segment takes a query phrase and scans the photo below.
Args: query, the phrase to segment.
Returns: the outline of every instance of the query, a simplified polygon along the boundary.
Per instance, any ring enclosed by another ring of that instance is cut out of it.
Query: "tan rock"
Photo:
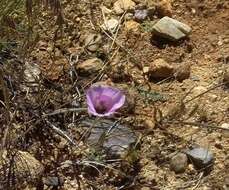
[[[177,66],[174,71],[174,75],[175,79],[179,81],[179,82],[183,82],[182,81],[189,78],[190,76],[191,71],[191,67],[190,64],[184,64]]]
[[[131,20],[126,22],[125,23],[125,30],[129,32],[140,33],[140,24],[135,21]]]
[[[172,17],[172,9],[171,0],[161,0],[159,4],[156,6],[156,10],[159,16],[162,17],[167,16]]]
[[[79,72],[79,74],[85,75],[90,74],[97,73],[101,68],[102,70],[103,64],[102,60],[101,60],[97,58],[92,58],[90,59],[89,59],[77,65],[76,68]]]
[[[144,126],[148,129],[152,129],[155,128],[156,123],[155,122],[155,121],[148,119],[147,118],[144,122]]]
[[[172,76],[173,74],[174,68],[170,65],[164,60],[160,58],[161,59],[157,59],[150,64],[149,72],[147,73],[149,73],[149,77],[155,79],[164,79]]]
[[[176,173],[181,173],[185,171],[188,165],[188,159],[186,155],[187,154],[181,153],[176,154],[171,160],[170,163],[170,169]]]
[[[135,5],[136,5],[135,2],[134,2],[131,0],[117,0],[114,4],[113,8],[115,12],[115,13],[119,15],[124,13],[124,12],[129,10],[134,9]]]

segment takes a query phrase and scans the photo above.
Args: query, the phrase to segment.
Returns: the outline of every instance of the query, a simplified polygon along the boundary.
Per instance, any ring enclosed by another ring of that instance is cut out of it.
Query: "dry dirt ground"
[[[215,86],[222,83],[224,73],[229,65],[229,2],[225,0],[173,0],[172,5],[172,17],[189,25],[193,29],[189,37],[177,43],[168,43],[153,39],[150,29],[152,23],[159,19],[156,15],[150,20],[140,23],[131,30],[127,27],[128,17],[113,15],[118,19],[123,19],[116,34],[112,36],[102,30],[100,26],[104,21],[101,9],[102,4],[112,11],[114,2],[111,0],[81,1],[65,0],[62,5],[65,21],[62,30],[58,31],[53,18],[48,14],[43,14],[33,30],[40,35],[33,50],[28,55],[26,59],[16,61],[12,57],[5,66],[10,72],[4,75],[12,77],[12,82],[15,93],[9,100],[10,120],[6,122],[6,116],[2,106],[1,111],[3,129],[1,135],[3,141],[11,152],[18,150],[30,153],[39,161],[44,169],[41,173],[43,180],[32,180],[32,176],[19,178],[25,174],[14,174],[23,167],[16,162],[19,168],[16,172],[5,170],[3,181],[8,181],[6,186],[19,189],[48,189],[44,182],[50,176],[56,177],[60,179],[57,186],[49,189],[64,189],[62,190],[85,189],[130,189],[143,190],[158,189],[171,190],[175,189],[224,190],[228,189],[229,156],[229,130],[216,129],[229,121],[229,89],[224,85]],[[84,92],[92,84],[100,80],[125,90],[129,104],[111,121],[119,120],[131,129],[139,136],[134,149],[114,163],[107,163],[102,150],[93,151],[84,141],[85,137],[85,129],[80,127],[83,121],[90,119],[96,119],[84,112],[75,114],[71,113],[58,114],[42,118],[41,114],[50,113],[61,108],[70,108],[73,104],[82,107],[86,107]],[[195,169],[191,162],[183,173],[175,174],[170,167],[170,161],[172,156],[194,145],[198,145],[207,149],[213,153],[215,160],[212,170],[208,173]],[[166,80],[152,80],[144,73],[144,69],[159,57],[171,64],[180,67],[184,65],[190,65],[191,73],[189,77],[181,82],[173,78]],[[100,58],[105,64],[104,68],[99,71],[73,77],[69,74],[73,66],[68,63],[79,64],[88,59],[96,57]],[[38,64],[41,69],[39,85],[27,85],[22,79],[25,62]],[[90,33],[99,34],[102,38],[102,45],[94,52],[90,52],[84,46],[84,36]],[[52,124],[64,131],[77,143],[73,145],[51,128]],[[190,101],[195,95],[212,88],[212,90]],[[91,167],[82,161],[90,160],[98,163]],[[160,112],[164,115],[170,113],[169,117],[160,122]],[[7,138],[3,135],[7,133],[11,134]],[[69,162],[77,163],[69,166]],[[104,16],[109,18],[110,13]],[[157,96],[155,101],[155,91]],[[183,107],[179,104],[184,103]]]

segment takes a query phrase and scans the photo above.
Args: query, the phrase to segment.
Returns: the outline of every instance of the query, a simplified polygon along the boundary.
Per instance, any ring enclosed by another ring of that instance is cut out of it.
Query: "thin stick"
[[[125,11],[120,18],[119,21],[118,27],[116,32],[114,36],[114,38],[111,45],[109,49],[109,51],[111,51],[113,47],[115,42],[118,35],[119,30],[121,25],[121,22],[123,18],[126,13],[126,11]]]
[[[58,134],[62,137],[66,139],[68,141],[73,145],[74,145],[78,146],[76,144],[65,132],[58,128],[46,119],[45,120],[48,124],[51,129],[52,129]]]
[[[207,128],[211,129],[224,130],[229,131],[229,128],[227,129],[228,128],[218,127],[206,124],[196,122],[192,122],[178,121],[167,121],[164,123],[173,124],[178,124],[189,125],[194,126]]]
[[[184,104],[188,103],[201,96],[209,92],[210,91],[211,91],[226,84],[228,83],[221,83],[219,84],[218,84],[210,88],[204,92],[199,94],[196,96],[190,99],[191,100],[184,101]]]
[[[44,117],[51,116],[64,113],[69,112],[82,112],[87,110],[87,108],[62,108],[64,109],[60,109],[53,111],[55,112],[44,114],[41,116]]]
[[[139,65],[140,61],[136,59],[136,58],[131,52],[126,49],[128,48],[126,48],[120,43],[116,40],[114,40],[114,38],[107,33],[102,27],[100,27],[104,34],[107,34],[105,35],[111,39],[111,40],[115,42],[115,44],[119,47],[132,58],[137,67],[141,68],[143,66]]]
[[[201,172],[198,179],[197,180],[197,184],[191,189],[193,190],[197,189],[200,184],[204,174],[204,172]]]

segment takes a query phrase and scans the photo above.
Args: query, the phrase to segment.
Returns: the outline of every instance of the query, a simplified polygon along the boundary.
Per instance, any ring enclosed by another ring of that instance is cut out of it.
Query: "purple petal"
[[[96,101],[101,95],[103,91],[103,88],[99,86],[94,86],[96,87],[92,87],[87,90],[86,95],[88,107],[88,111],[93,114],[94,113],[96,113],[95,107],[95,103]]]
[[[114,103],[112,107],[109,111],[110,112],[115,112],[115,111],[123,106],[125,102],[125,95],[120,92],[118,95],[117,94],[114,100]]]
[[[86,96],[91,99],[92,103],[94,103],[98,97],[100,97],[102,94],[104,90],[105,89],[101,87],[103,86],[94,86],[90,88],[89,88],[86,93]]]

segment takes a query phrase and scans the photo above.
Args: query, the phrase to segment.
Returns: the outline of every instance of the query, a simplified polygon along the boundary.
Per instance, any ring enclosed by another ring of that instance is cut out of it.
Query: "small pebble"
[[[102,42],[102,36],[99,34],[91,34],[87,35],[87,36],[84,41],[84,45],[86,49],[92,52],[95,52],[100,46]]]
[[[225,138],[229,138],[229,123],[223,123],[220,127],[224,129],[226,129],[222,134],[223,137]]]
[[[182,64],[184,65],[180,65],[175,69],[174,76],[176,79],[177,80],[180,82],[182,82],[184,80],[189,78],[190,76],[191,70],[190,72],[191,68],[190,64]]]
[[[97,58],[92,58],[90,59],[89,59],[83,62],[78,64],[76,67],[76,69],[79,73],[79,75],[87,75],[95,73],[97,73],[101,68],[102,70],[103,64],[102,60],[101,60]]]
[[[188,163],[188,159],[186,155],[187,154],[181,153],[176,154],[171,160],[170,163],[170,169],[176,173],[181,173],[185,171],[187,167]]]
[[[226,176],[224,180],[224,187],[223,185],[224,190],[229,190],[229,176]]]
[[[150,188],[148,187],[142,187],[141,190],[150,190]]]
[[[134,9],[134,8],[136,4],[134,1],[130,0],[118,0],[114,3],[113,8],[114,12],[118,15],[120,15],[124,13],[124,12],[129,10]]]
[[[229,87],[229,69],[227,70],[226,70],[223,76],[223,82],[224,82],[226,87]]]

